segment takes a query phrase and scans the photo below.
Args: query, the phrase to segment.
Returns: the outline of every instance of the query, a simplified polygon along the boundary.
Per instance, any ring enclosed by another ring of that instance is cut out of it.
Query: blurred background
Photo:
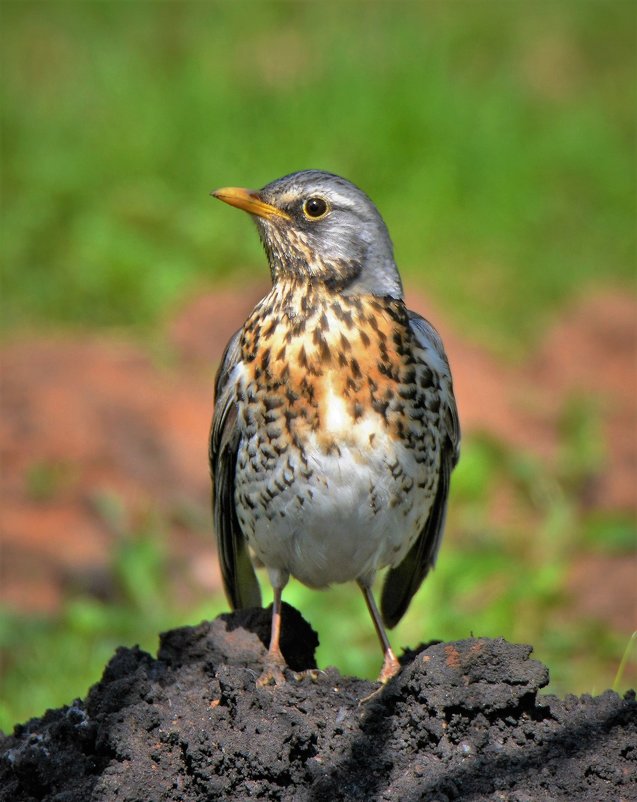
[[[208,198],[209,191],[222,185],[260,186],[286,173],[313,166],[349,177],[373,197],[390,228],[410,305],[439,327],[451,359],[464,434],[464,454],[454,475],[447,532],[438,563],[391,639],[396,648],[481,634],[531,643],[550,668],[554,693],[623,690],[637,681],[629,640],[636,625],[637,370],[635,78],[637,66],[636,6],[629,1],[351,3],[193,2],[2,2],[2,359],[1,660],[0,724],[5,728],[84,694],[118,644],[156,650],[158,631],[200,621],[224,610],[210,521],[207,446],[213,378],[225,342],[269,285],[265,260],[249,218]],[[320,632],[319,663],[373,678],[382,660],[363,601],[354,584],[314,593],[291,581],[284,594]]]

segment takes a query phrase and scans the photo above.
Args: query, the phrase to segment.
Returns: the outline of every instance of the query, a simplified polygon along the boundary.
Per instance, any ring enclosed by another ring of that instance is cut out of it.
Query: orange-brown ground
[[[213,373],[226,341],[264,291],[263,284],[239,291],[223,289],[190,302],[167,328],[168,349],[150,348],[108,334],[67,337],[37,337],[6,343],[0,350],[3,375],[0,424],[1,566],[0,601],[20,610],[43,611],[55,609],[69,585],[100,588],[113,539],[121,535],[112,515],[104,514],[109,499],[119,499],[133,523],[142,523],[149,510],[158,510],[168,532],[173,561],[194,587],[209,591],[218,584],[212,537],[204,538],[209,491],[207,437],[212,405]],[[591,484],[586,503],[594,507],[635,511],[637,500],[637,301],[623,293],[606,291],[590,295],[563,312],[537,349],[522,365],[505,364],[452,329],[420,295],[408,295],[408,305],[429,317],[442,332],[451,362],[464,434],[483,431],[551,461],[556,455],[559,419],[571,397],[593,400],[600,414],[606,463]],[[584,612],[593,604],[597,615],[621,628],[634,627],[634,580],[637,565],[625,558],[600,572],[599,558],[587,556],[573,568],[569,587]],[[613,582],[602,579],[612,567]]]

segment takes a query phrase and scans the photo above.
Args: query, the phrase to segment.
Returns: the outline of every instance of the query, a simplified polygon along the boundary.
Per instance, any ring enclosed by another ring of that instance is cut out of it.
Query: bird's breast
[[[436,377],[419,356],[402,302],[373,296],[347,297],[311,291],[283,294],[275,288],[256,309],[245,325],[242,337],[242,376],[239,402],[245,410],[246,426],[261,429],[276,446],[279,441],[301,442],[311,434],[327,453],[343,445],[366,442],[370,446],[379,434],[399,440],[416,451],[421,451],[439,407]]]

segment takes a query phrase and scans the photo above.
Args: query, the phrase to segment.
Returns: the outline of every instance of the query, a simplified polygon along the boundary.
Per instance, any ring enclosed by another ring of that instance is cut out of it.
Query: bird
[[[449,364],[440,335],[429,321],[407,308],[387,226],[371,199],[354,184],[332,173],[311,169],[281,177],[257,191],[225,186],[210,195],[251,215],[269,263],[272,286],[227,344],[215,380],[215,398],[209,445],[214,525],[224,589],[233,609],[262,606],[255,566],[265,566],[273,589],[270,641],[265,668],[257,685],[285,683],[286,662],[280,648],[282,592],[291,576],[312,589],[355,580],[362,592],[384,655],[379,680],[384,684],[401,670],[386,632],[398,623],[436,559],[444,530],[451,473],[459,458],[460,428]],[[379,610],[371,587],[378,572],[387,567]]]

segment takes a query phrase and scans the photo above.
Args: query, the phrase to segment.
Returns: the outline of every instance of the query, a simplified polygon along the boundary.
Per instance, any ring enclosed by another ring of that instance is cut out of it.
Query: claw
[[[284,684],[287,680],[284,671],[286,664],[277,660],[273,660],[269,659],[264,670],[256,682],[257,687],[265,687],[273,684],[277,686]]]

